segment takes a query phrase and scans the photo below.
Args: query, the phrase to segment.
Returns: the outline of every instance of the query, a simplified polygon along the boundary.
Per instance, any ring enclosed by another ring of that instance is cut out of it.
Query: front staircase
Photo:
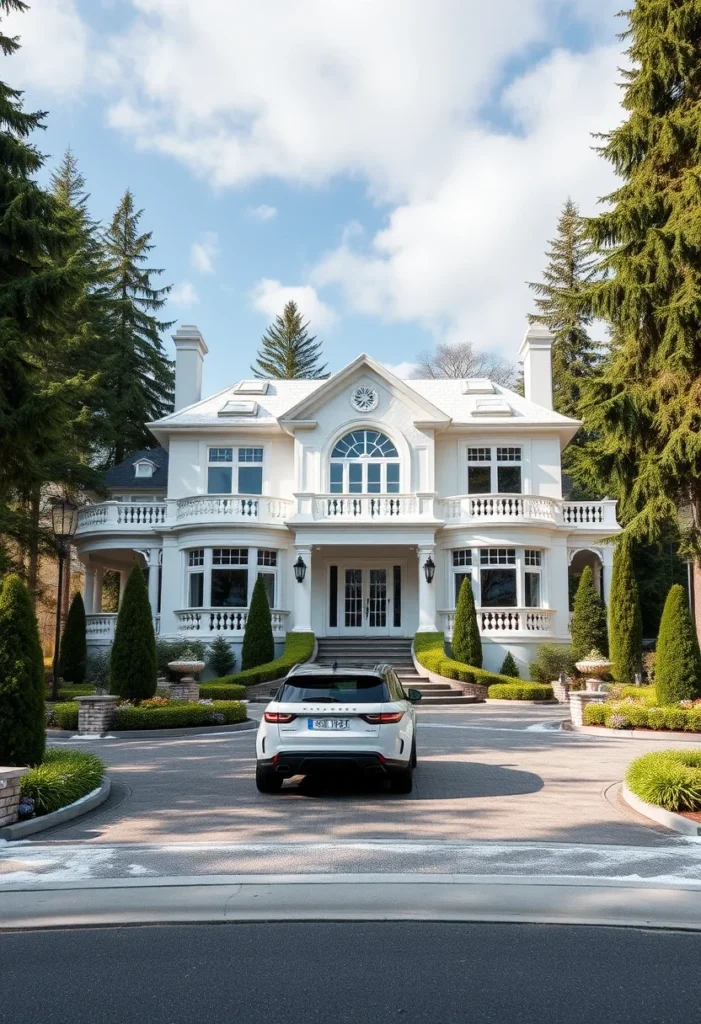
[[[334,637],[330,638],[318,638],[318,651],[316,660],[317,664],[332,665],[335,661],[339,667],[373,666],[379,663],[388,663],[392,665],[406,690],[410,688],[419,690],[422,694],[421,708],[428,705],[462,705],[475,703],[477,698],[463,694],[461,690],[447,683],[433,683],[416,671],[411,654],[411,639],[379,637],[353,638]]]

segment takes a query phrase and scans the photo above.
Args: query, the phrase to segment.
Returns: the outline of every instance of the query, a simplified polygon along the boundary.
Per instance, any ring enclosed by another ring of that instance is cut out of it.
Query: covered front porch
[[[85,569],[83,596],[86,615],[86,637],[88,644],[99,645],[112,644],[117,617],[128,578],[134,564],[139,564],[146,578],[156,635],[160,632],[161,566],[161,547],[141,549],[116,547],[93,552],[81,551],[80,557]]]

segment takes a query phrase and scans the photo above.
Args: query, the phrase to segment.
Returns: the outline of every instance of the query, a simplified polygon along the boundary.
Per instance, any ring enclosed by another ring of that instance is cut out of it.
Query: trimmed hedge
[[[464,664],[452,658],[445,654],[443,632],[416,633],[414,641],[414,650],[417,661],[425,668],[444,677],[487,687],[493,684],[523,685],[521,680]]]
[[[121,706],[117,708],[112,728],[116,731],[162,729],[239,723],[246,719],[246,707],[238,701],[219,701],[212,705],[205,705],[194,702],[173,703],[168,705],[147,707],[135,706]]]
[[[585,725],[595,725],[615,729],[645,729],[677,731],[687,731],[701,734],[701,705],[690,708],[670,707],[650,707],[644,703],[614,702],[589,703],[583,709],[583,720]]]
[[[51,713],[49,724],[57,728],[76,731],[78,727],[79,706],[77,702],[63,702],[65,703],[54,704]]]
[[[308,661],[312,656],[314,650],[315,638],[313,632],[287,632],[284,653],[278,658],[266,664],[234,674],[216,679],[204,685],[209,686],[224,684],[236,684],[248,686],[269,681],[275,681],[285,676],[294,665]]]
[[[552,686],[535,683],[514,683],[510,684],[496,684],[489,687],[487,696],[491,699],[496,699],[520,701],[541,700],[552,700],[554,696]]]
[[[648,803],[659,806],[671,811],[696,811],[701,809],[701,751],[687,750],[669,750],[646,754],[631,763],[626,771],[626,782],[630,790],[640,798]]]
[[[611,696],[617,698],[631,698],[642,701],[650,706],[658,706],[658,701],[656,689],[655,685],[637,686],[614,686],[611,690]]]
[[[246,686],[238,684],[229,684],[215,681],[210,683],[200,684],[199,693],[201,699],[211,699],[217,701],[236,701],[244,699],[246,696],[247,690]]]
[[[95,691],[95,687],[89,683],[82,685],[78,685],[59,687],[57,697],[59,702],[73,701],[76,697],[93,695]],[[46,699],[50,699],[49,694]]]
[[[102,760],[95,755],[86,751],[49,749],[45,753],[42,763],[29,771],[21,778],[21,796],[31,798],[34,802],[35,815],[40,816],[56,811],[82,798],[100,786],[103,780],[106,766]]]

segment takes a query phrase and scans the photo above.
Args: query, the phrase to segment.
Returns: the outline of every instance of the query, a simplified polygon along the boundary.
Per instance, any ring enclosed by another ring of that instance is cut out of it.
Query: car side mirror
[[[410,702],[415,703],[419,702],[422,698],[422,692],[416,689],[409,689],[407,695]]]

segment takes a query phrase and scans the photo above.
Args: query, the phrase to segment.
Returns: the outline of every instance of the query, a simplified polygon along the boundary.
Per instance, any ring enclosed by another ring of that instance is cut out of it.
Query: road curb
[[[672,741],[701,744],[701,734],[677,731],[637,730],[623,730],[611,729],[604,726],[577,726],[568,721],[562,724],[566,730],[582,734],[623,740],[628,739],[641,739],[666,742]]]
[[[642,815],[668,828],[685,835],[696,837],[701,836],[701,824],[684,817],[684,816],[644,801],[631,791],[630,791],[625,782],[622,785],[621,794],[626,803],[633,809]]]
[[[252,719],[247,719],[242,722],[226,725],[208,726],[204,725],[195,727],[149,730],[131,730],[127,731],[117,730],[101,736],[88,736],[65,730],[47,730],[47,739],[54,739],[98,742],[103,740],[142,739],[169,739],[192,736],[206,736],[212,734],[222,734],[257,729],[259,722]]]
[[[16,841],[64,823],[87,813],[96,808],[106,801],[111,791],[111,782],[107,776],[100,786],[78,800],[54,812],[0,828],[0,838],[9,841]]]
[[[592,884],[590,880],[559,882],[521,878],[495,882],[476,876],[382,876],[331,876],[235,876],[231,877],[148,880],[124,879],[72,888],[17,889],[0,893],[0,918],[5,929],[23,929],[186,922],[413,920],[515,922],[571,924],[701,931],[701,883],[653,888],[644,883]]]

